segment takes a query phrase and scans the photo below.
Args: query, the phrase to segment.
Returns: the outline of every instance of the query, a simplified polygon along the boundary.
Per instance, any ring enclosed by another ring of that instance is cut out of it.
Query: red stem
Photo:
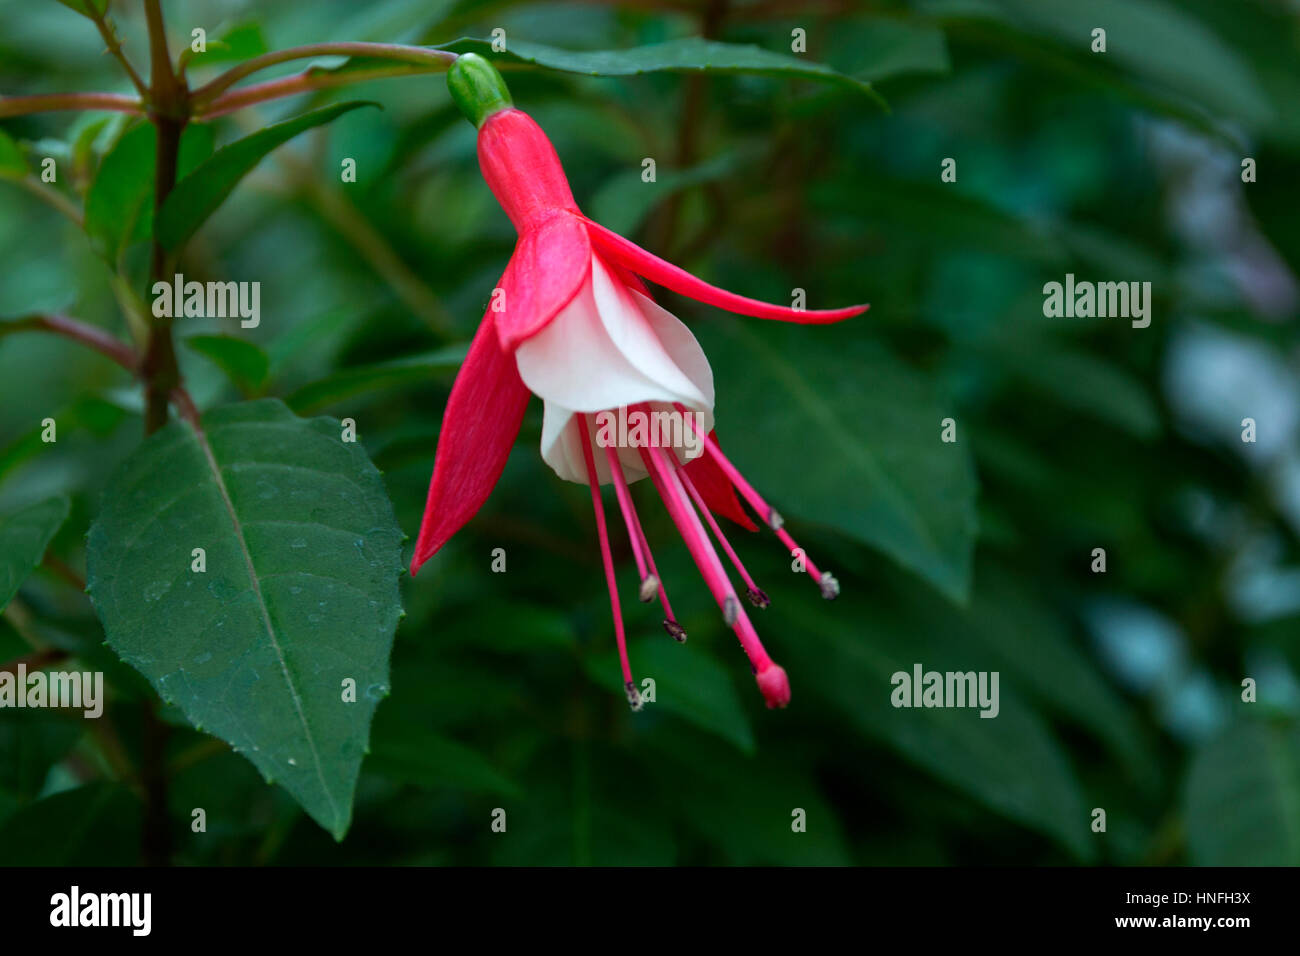
[[[137,358],[132,348],[99,328],[59,314],[34,314],[0,325],[0,334],[21,331],[47,331],[81,343],[107,357],[134,375],[137,371]]]
[[[0,97],[0,118],[31,114],[41,112],[67,110],[101,110],[139,114],[144,112],[143,103],[138,99],[122,94],[94,92],[80,92],[11,97]]]
[[[389,66],[350,70],[344,73],[331,73],[314,68],[291,76],[254,84],[223,94],[206,106],[197,106],[196,115],[204,119],[214,118],[255,104],[302,93],[339,87],[370,80],[443,71],[439,68],[413,64],[396,64]]]
[[[355,42],[327,42],[300,46],[267,53],[241,63],[194,91],[192,100],[199,105],[208,103],[242,79],[264,68],[295,60],[335,55],[353,56],[403,61],[409,64],[424,64],[446,70],[457,57],[454,53],[398,44]]]

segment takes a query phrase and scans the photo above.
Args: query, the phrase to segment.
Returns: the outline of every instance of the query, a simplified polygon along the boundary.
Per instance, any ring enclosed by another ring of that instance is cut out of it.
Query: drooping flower
[[[466,53],[455,63],[447,79],[454,99],[478,129],[478,154],[483,175],[519,234],[518,242],[453,386],[444,417],[427,502],[411,565],[412,575],[478,511],[501,476],[531,394],[544,399],[541,457],[563,479],[589,485],[625,686],[634,710],[641,704],[629,661],[601,488],[612,483],[637,566],[641,601],[661,601],[666,631],[679,642],[687,636],[674,615],[628,488],[640,478],[650,478],[728,625],[739,638],[768,707],[785,707],[791,695],[787,675],[767,654],[711,540],[710,533],[745,584],[749,603],[763,608],[768,602],[723,534],[714,514],[756,529],[736,497],[737,491],[801,563],[828,599],[839,593],[835,577],[818,569],[785,529],[781,518],[721,452],[713,430],[714,384],[708,360],[688,328],[652,300],[642,278],[704,303],[747,316],[802,323],[831,323],[864,312],[866,305],[824,311],[798,310],[746,298],[707,284],[582,215],[552,144],[531,117],[514,107],[498,72],[482,57]]]

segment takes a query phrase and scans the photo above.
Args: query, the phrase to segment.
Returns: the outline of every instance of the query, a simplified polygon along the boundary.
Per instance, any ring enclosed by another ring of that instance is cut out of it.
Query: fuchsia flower
[[[499,74],[485,59],[466,53],[448,75],[453,96],[478,128],[478,153],[484,177],[518,231],[518,242],[451,391],[438,444],[430,489],[411,567],[412,575],[478,511],[501,476],[531,393],[544,399],[541,456],[561,478],[590,486],[624,681],[632,708],[641,706],[629,662],[600,486],[613,483],[641,580],[639,599],[663,604],[665,630],[680,642],[687,636],[675,618],[632,500],[629,484],[649,476],[720,609],[749,658],[768,707],[786,706],[791,696],[786,672],[767,655],[710,539],[709,531],[746,585],[749,601],[760,608],[768,603],[722,533],[714,513],[755,529],[735,496],[738,491],[792,553],[798,547],[775,512],[721,453],[713,428],[714,387],[709,362],[692,334],[678,319],[654,303],[638,276],[707,304],[747,316],[803,323],[830,323],[864,312],[866,305],[823,311],[797,310],[750,299],[711,286],[585,217],[577,206],[553,146],[534,120],[513,106]],[[602,441],[612,433],[600,427],[608,413],[663,422],[674,414],[692,433],[679,432],[672,443]],[[804,566],[828,599],[838,594],[838,583],[804,556]]]

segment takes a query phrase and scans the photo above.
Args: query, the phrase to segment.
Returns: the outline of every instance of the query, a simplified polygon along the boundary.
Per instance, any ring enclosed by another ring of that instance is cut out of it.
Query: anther
[[[724,603],[724,620],[728,627],[734,626],[739,614],[739,605],[737,600],[731,596],[726,596]]]
[[[663,626],[665,630],[673,639],[679,643],[684,643],[687,639],[687,633],[683,627],[674,620],[666,618],[663,622]]]
[[[837,579],[829,572],[822,572],[819,583],[823,598],[827,600],[832,600],[839,596],[841,588]]]
[[[747,589],[747,597],[751,604],[758,608],[766,608],[771,604],[769,596],[759,588],[751,587]]]

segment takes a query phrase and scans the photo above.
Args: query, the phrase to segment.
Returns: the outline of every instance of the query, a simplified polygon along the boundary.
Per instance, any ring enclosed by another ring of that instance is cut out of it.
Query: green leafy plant
[[[1300,230],[1290,213],[1300,156],[1293,13],[1268,3],[1063,2],[895,0],[882,4],[480,4],[415,0],[240,6],[175,0],[49,0],[0,7],[0,678],[59,669],[104,675],[105,713],[0,708],[0,863],[945,864],[949,863],[1296,864],[1298,572],[1295,326]],[[519,239],[479,172],[479,144],[442,78],[467,53],[491,62],[555,144],[578,209],[704,282],[768,302],[873,303],[866,317],[813,329],[736,319],[656,290],[710,356],[720,445],[798,534],[798,556],[726,533],[771,605],[751,612],[797,688],[786,712],[769,714],[664,508],[639,510],[658,567],[649,576],[609,510],[611,591],[670,581],[684,648],[664,636],[659,609],[623,604],[639,714],[625,707],[590,494],[541,463],[542,403],[522,409],[490,501],[417,577],[407,577],[435,453],[453,428],[442,412]],[[1155,321],[1140,331],[1119,320],[1046,318],[1040,290],[1065,277],[1152,281]],[[1001,675],[997,714],[895,703],[893,682],[916,668]],[[260,277],[260,315],[185,314],[186,280],[208,288]],[[799,584],[804,544],[844,587],[834,605]],[[1108,25],[1108,53],[1089,48],[1096,17]]]

